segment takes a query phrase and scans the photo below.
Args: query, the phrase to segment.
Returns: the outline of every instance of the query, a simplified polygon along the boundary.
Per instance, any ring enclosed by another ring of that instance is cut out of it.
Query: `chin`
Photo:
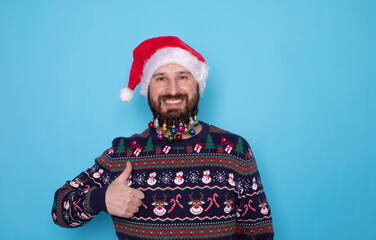
[[[163,115],[169,119],[174,119],[185,118],[183,117],[187,115],[187,113],[182,110],[178,109],[170,109],[165,112],[162,112]]]

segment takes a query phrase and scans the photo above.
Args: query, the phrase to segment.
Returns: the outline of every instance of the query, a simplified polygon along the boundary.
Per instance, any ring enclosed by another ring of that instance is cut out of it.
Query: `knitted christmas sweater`
[[[154,129],[147,129],[143,133],[134,135],[128,138],[121,137],[113,140],[112,146],[96,159],[94,165],[56,191],[52,212],[52,217],[55,223],[64,227],[77,227],[85,224],[101,211],[106,211],[105,200],[105,192],[107,188],[125,168],[127,160],[133,164],[133,170],[126,184],[131,187],[143,191],[145,198],[138,212],[131,218],[112,217],[116,232],[119,239],[238,239],[273,239],[273,229],[270,208],[266,198],[253,154],[248,143],[241,137],[202,122],[202,131],[194,137],[185,140],[169,143],[166,138],[162,141],[157,139],[157,134]]]

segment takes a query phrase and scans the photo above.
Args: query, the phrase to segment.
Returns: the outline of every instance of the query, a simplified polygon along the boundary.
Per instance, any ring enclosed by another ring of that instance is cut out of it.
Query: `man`
[[[121,91],[122,101],[130,101],[136,86],[140,83],[142,93],[148,100],[153,117],[149,124],[149,128],[142,133],[127,138],[121,137],[114,139],[110,148],[97,158],[93,166],[56,191],[52,213],[54,223],[64,227],[77,227],[86,223],[102,210],[112,215],[118,239],[273,239],[273,229],[269,205],[266,199],[252,151],[247,142],[239,136],[197,120],[198,102],[204,90],[208,73],[208,67],[203,57],[177,37],[159,37],[145,40],[133,52],[134,61],[132,65],[128,87]]]

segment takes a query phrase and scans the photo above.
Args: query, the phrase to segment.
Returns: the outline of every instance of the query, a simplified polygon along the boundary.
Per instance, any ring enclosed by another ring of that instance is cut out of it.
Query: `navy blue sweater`
[[[101,211],[106,211],[105,198],[105,192],[107,188],[125,168],[127,160],[132,163],[133,170],[126,184],[132,188],[136,188],[144,192],[145,197],[138,213],[133,217],[128,219],[112,216],[118,239],[273,239],[273,229],[270,208],[264,192],[257,166],[249,144],[241,137],[205,123],[201,123],[203,128],[200,133],[193,137],[185,140],[169,143],[166,138],[160,142],[154,129],[147,129],[143,133],[134,135],[128,138],[121,137],[113,140],[112,146],[96,159],[94,165],[56,191],[52,214],[55,223],[64,227],[77,227],[85,224]]]

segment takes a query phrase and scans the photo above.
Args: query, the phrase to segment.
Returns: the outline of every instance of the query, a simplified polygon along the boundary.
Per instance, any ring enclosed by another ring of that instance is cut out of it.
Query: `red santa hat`
[[[178,38],[173,36],[165,36],[148,39],[144,41],[133,50],[133,62],[130,73],[128,87],[121,89],[120,99],[123,101],[129,102],[132,98],[135,87],[140,83],[141,87],[140,93],[146,97],[147,97],[149,84],[154,71],[163,66],[170,64],[178,64],[188,69],[199,85],[199,93],[201,97],[205,88],[208,72],[208,67],[205,60],[201,55]]]

